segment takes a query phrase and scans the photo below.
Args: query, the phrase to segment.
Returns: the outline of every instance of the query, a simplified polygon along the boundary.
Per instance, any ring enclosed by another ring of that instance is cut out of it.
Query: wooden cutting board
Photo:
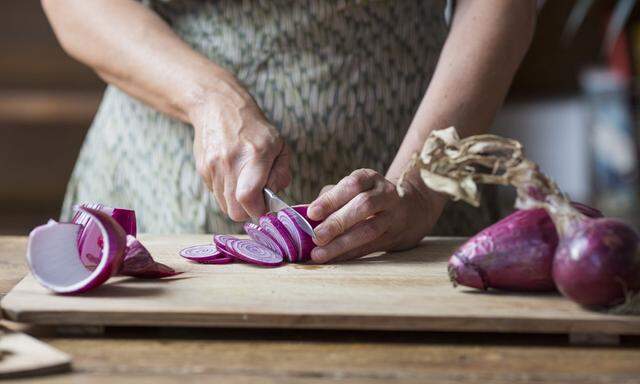
[[[353,329],[508,332],[640,334],[640,316],[616,316],[584,310],[557,294],[523,294],[479,291],[463,288],[453,288],[447,277],[446,260],[462,239],[426,238],[420,247],[401,253],[379,253],[357,261],[333,265],[291,265],[269,269],[239,263],[230,265],[200,265],[184,261],[177,254],[185,246],[210,242],[210,236],[143,236],[142,240],[158,260],[185,272],[173,278],[158,280],[145,280],[122,277],[114,278],[94,291],[74,296],[55,295],[42,288],[29,274],[1,302],[5,315],[15,321],[33,323],[71,325],[212,326]]]

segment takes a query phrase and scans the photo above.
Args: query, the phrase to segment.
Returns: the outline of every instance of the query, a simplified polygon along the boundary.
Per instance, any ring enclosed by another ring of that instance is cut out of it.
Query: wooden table
[[[333,382],[356,383],[385,383],[389,382],[428,383],[635,383],[640,382],[640,337],[623,337],[619,346],[577,346],[569,344],[566,335],[481,334],[409,332],[317,331],[174,328],[108,328],[104,334],[92,336],[59,335],[52,327],[30,327],[4,322],[11,327],[22,329],[74,357],[74,369],[72,373],[42,377],[32,382],[53,383],[109,383],[127,379],[138,383],[201,382],[320,383]],[[0,237],[0,296],[5,294],[27,273],[24,258],[26,237]]]

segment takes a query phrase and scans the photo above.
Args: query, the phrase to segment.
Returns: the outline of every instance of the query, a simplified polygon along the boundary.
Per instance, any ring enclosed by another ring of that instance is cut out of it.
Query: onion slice
[[[283,257],[269,248],[252,240],[242,239],[238,239],[234,240],[229,240],[226,244],[229,250],[233,253],[235,257],[246,262],[262,266],[267,266],[271,267],[281,265],[283,262]]]
[[[229,240],[239,240],[236,237],[228,235],[222,235],[218,234],[220,235],[214,235],[213,240],[214,243],[217,249],[224,254],[229,257],[233,258],[234,256],[233,254],[226,245]]]
[[[294,241],[297,251],[298,256],[296,259],[297,262],[304,262],[310,259],[311,250],[316,247],[313,240],[302,228],[298,221],[299,220],[298,216],[293,213],[288,209],[280,210],[277,215],[278,220],[281,222],[288,231]]]
[[[297,258],[297,250],[289,232],[281,222],[273,215],[270,214],[260,217],[259,222],[259,226],[276,241],[282,250],[283,250],[284,259],[290,262],[295,262]]]
[[[249,222],[244,224],[244,229],[251,239],[269,248],[284,258],[284,253],[280,246],[264,229],[259,226]]]
[[[127,235],[136,236],[137,232],[137,228],[135,212],[132,210],[120,208],[112,208],[99,203],[84,203],[76,207],[76,212],[72,219],[73,223],[80,224],[82,227],[77,239],[81,259],[87,268],[91,269],[95,268],[100,257],[103,239],[102,239],[96,223],[89,214],[79,208],[83,207],[101,211],[110,216],[122,227]]]
[[[233,262],[233,258],[222,252],[213,244],[206,244],[204,245],[196,245],[185,248],[180,251],[180,256],[187,259],[198,263],[209,264],[225,264]]]
[[[147,249],[133,235],[126,235],[126,244],[127,246],[122,266],[118,274],[141,278],[160,278],[173,276],[180,273],[166,265],[155,261],[152,257]]]
[[[30,233],[27,252],[27,261],[34,277],[45,287],[56,293],[78,293],[87,291],[100,285],[119,270],[125,256],[126,240],[126,234],[120,225],[111,217],[100,210],[84,207],[79,207],[80,211],[88,215],[95,222],[104,241],[100,254],[99,261],[94,268],[87,268],[81,260],[77,244],[78,237],[82,229],[82,225],[71,223],[59,223],[52,221],[44,225],[37,227]]]

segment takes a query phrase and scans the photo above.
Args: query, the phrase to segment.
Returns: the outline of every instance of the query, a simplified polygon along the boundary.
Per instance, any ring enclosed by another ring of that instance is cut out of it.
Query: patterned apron
[[[357,168],[370,168],[384,173],[391,163],[428,85],[448,30],[445,20],[446,1],[403,0],[389,1],[322,0],[279,0],[146,1],[188,44],[237,76],[292,149],[292,184],[285,193],[290,202],[312,202],[323,185],[335,183]],[[109,86],[86,138],[68,186],[61,218],[69,220],[74,203],[90,201],[136,209],[140,231],[150,233],[234,233],[242,229],[223,215],[196,172],[192,153],[193,127],[159,113],[113,86]],[[461,204],[449,204],[434,230],[435,235],[469,235],[495,219],[489,202],[478,210]]]

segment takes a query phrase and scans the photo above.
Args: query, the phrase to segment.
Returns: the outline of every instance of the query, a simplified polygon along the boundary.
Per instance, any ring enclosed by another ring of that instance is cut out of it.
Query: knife
[[[268,188],[264,188],[264,193],[265,199],[269,212],[277,213],[279,211],[285,209],[289,209],[289,211],[296,216],[297,222],[305,233],[306,233],[314,239],[316,239],[315,233],[313,228],[304,216],[303,216],[294,209],[287,204],[281,199],[272,191]]]

